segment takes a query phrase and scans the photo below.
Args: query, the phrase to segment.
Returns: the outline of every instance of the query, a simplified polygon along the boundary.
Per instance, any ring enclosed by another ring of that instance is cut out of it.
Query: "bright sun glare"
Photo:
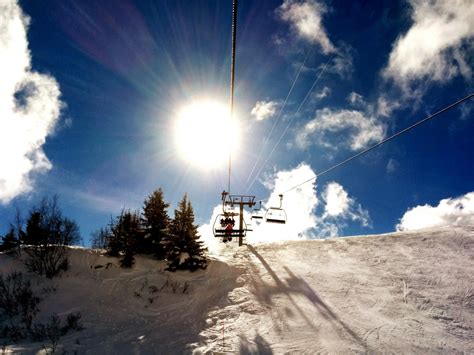
[[[239,134],[238,126],[235,119],[231,120],[229,110],[226,106],[214,101],[196,101],[185,107],[180,111],[176,120],[175,129],[175,142],[182,158],[196,166],[207,169],[214,168],[218,169],[227,164],[230,148],[234,154],[237,147]]]

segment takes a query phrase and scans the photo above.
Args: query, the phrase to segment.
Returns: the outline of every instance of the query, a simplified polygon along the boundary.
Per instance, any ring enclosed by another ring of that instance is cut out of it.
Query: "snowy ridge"
[[[71,269],[60,278],[48,282],[32,274],[33,283],[38,290],[53,286],[56,290],[44,295],[40,318],[55,312],[61,315],[80,310],[85,331],[69,334],[60,340],[61,349],[92,354],[215,353],[267,354],[296,353],[474,353],[474,227],[440,228],[416,232],[324,240],[283,242],[240,247],[228,245],[219,257],[212,260],[207,270],[191,273],[185,272],[169,273],[164,271],[164,263],[140,256],[133,270],[119,269],[117,260],[86,249],[70,250]],[[21,263],[4,255],[0,255],[1,272],[22,268]],[[30,343],[10,346],[12,350],[35,353],[42,348],[41,344]]]

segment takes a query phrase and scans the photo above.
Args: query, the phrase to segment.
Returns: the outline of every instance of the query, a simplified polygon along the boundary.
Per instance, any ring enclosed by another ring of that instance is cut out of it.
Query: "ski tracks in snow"
[[[305,241],[245,246],[235,251],[232,257],[226,256],[228,262],[242,271],[235,289],[208,315],[207,328],[202,331],[200,344],[196,344],[194,353],[308,353],[420,353],[474,351],[472,292],[474,261],[472,231],[464,229],[443,229],[419,233],[399,233],[373,237],[343,238],[321,241]]]

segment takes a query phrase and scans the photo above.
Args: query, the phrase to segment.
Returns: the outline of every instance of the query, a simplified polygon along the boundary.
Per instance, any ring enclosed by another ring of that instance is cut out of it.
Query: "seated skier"
[[[230,220],[225,229],[225,236],[223,238],[223,242],[225,243],[232,240],[232,235],[233,227],[231,221],[230,223]]]

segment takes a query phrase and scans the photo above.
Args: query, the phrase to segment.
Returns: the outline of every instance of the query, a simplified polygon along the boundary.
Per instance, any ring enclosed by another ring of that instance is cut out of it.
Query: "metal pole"
[[[239,223],[239,227],[240,231],[239,236],[239,246],[242,246],[243,244],[243,219],[244,205],[242,201],[240,201],[240,208]]]

